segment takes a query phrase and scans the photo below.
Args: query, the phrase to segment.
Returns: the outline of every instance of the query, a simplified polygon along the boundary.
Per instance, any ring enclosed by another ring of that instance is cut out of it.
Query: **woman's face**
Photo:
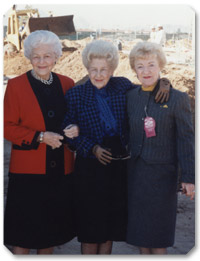
[[[55,64],[56,60],[56,56],[53,50],[52,46],[45,44],[33,49],[30,60],[34,70],[37,75],[41,78],[47,80],[49,79],[50,73],[52,70]]]
[[[113,74],[113,71],[108,64],[105,58],[93,58],[91,62],[90,63],[88,71],[90,80],[91,80],[92,84],[98,88],[99,89],[103,88],[108,82],[110,78]]]
[[[148,57],[144,57],[144,59],[137,59],[135,62],[135,68],[137,75],[138,78],[144,88],[147,87],[151,86],[155,84],[159,78],[160,69],[159,65],[158,60],[155,56],[146,56]]]

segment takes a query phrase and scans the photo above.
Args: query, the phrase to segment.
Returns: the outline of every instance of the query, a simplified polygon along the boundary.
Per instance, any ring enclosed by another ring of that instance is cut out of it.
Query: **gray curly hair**
[[[52,46],[55,54],[57,59],[58,58],[62,55],[62,46],[60,40],[56,34],[50,31],[44,30],[37,30],[28,35],[28,36],[24,41],[24,54],[29,60],[31,57],[31,56],[33,49],[38,47],[41,45],[46,44]]]
[[[117,68],[119,61],[119,56],[117,48],[110,42],[103,40],[95,40],[88,44],[87,44],[85,48],[82,53],[82,60],[84,65],[88,70],[89,68],[90,62],[91,62],[93,58],[107,59],[106,60],[109,66],[112,70],[115,70]]]

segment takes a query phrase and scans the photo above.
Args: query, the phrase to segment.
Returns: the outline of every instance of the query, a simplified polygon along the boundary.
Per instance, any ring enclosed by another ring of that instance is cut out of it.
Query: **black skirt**
[[[71,240],[75,235],[74,231],[73,216],[72,195],[73,175],[71,174],[58,178],[51,178],[43,175],[17,174],[10,174],[4,223],[4,244],[26,248],[35,249],[41,249],[63,244]]]
[[[76,190],[75,188],[76,196],[75,195],[76,203],[76,223],[78,239],[79,242],[90,243],[103,243],[109,240],[114,241],[125,241],[126,236],[127,218],[127,196],[126,161],[114,161],[106,166],[100,163],[97,159],[93,159],[77,157],[75,164],[75,182]]]
[[[174,242],[176,217],[177,201],[177,174],[175,165],[159,164],[147,164],[142,158],[138,158],[135,162],[130,160],[128,166],[128,219],[127,238],[127,242],[136,246],[150,248],[164,248],[172,246]]]

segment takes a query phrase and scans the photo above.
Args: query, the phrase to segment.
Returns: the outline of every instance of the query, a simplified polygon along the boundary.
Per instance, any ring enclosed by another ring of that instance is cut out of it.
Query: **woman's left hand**
[[[79,128],[78,126],[74,124],[71,124],[69,125],[63,130],[66,137],[73,139],[74,138],[79,136]]]
[[[169,98],[170,86],[170,81],[166,78],[161,78],[160,81],[160,86],[158,91],[155,97],[156,102],[164,103],[162,102],[166,101],[167,102]]]
[[[186,196],[190,197],[191,200],[194,199],[195,193],[195,185],[190,183],[182,183],[181,186],[182,184],[182,188],[184,192],[186,195]]]

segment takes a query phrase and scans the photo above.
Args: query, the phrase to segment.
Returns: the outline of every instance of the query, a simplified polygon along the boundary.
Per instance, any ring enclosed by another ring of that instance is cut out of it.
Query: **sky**
[[[191,6],[184,4],[175,4],[177,5],[168,4],[123,4],[60,4],[55,5],[49,4],[41,5],[31,2],[31,8],[38,8],[41,17],[45,16],[49,16],[49,11],[52,11],[54,16],[69,15],[73,14],[75,27],[77,29],[89,28],[94,30],[99,29],[133,29],[131,30],[142,29],[149,30],[151,26],[160,24],[164,26],[166,31],[174,33],[179,27],[182,32],[187,31],[191,31],[192,23],[194,23],[195,12]],[[17,4],[17,9],[24,9],[26,5],[24,4]],[[2,23],[7,24],[7,17],[6,14]],[[11,4],[8,9],[12,6]]]

